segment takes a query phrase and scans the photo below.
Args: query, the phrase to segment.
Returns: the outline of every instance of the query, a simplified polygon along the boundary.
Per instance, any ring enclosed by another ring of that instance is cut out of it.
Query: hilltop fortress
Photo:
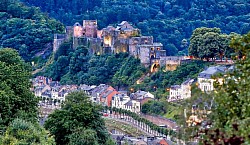
[[[127,52],[131,55],[141,60],[141,63],[147,67],[150,67],[150,71],[153,72],[157,71],[161,66],[166,66],[166,70],[175,70],[178,65],[184,60],[184,57],[180,57],[166,56],[166,50],[163,50],[163,44],[155,42],[154,43],[153,36],[141,36],[139,29],[135,28],[130,24],[126,20],[117,25],[117,27],[109,26],[100,30],[98,30],[97,20],[83,20],[83,24],[75,23],[74,26],[66,26],[66,34],[54,34],[53,52],[56,52],[60,45],[66,40],[70,40],[71,36],[73,39],[73,49],[81,45],[84,45],[88,47],[91,54],[99,55],[104,54],[109,54],[116,53]]]

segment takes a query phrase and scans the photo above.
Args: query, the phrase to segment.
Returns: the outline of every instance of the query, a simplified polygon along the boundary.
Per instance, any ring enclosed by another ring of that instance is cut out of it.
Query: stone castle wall
[[[97,29],[97,20],[83,20],[83,25],[78,24],[80,23],[75,23],[73,27],[68,25],[66,28],[66,34],[62,36],[56,34],[56,36],[54,39],[54,51],[56,51],[62,42],[66,39],[73,37],[73,48],[76,48],[77,46],[84,45],[88,46],[90,53],[100,55],[100,54],[128,52],[129,54],[134,56],[140,59],[142,64],[143,64],[147,67],[154,65],[157,61],[159,65],[164,66],[167,64],[178,64],[180,60],[174,61],[176,60],[170,60],[166,58],[166,50],[163,50],[163,45],[160,43],[154,43],[153,36],[140,36],[140,30],[132,27],[128,22],[124,21],[116,26],[118,27],[109,26],[100,30]]]

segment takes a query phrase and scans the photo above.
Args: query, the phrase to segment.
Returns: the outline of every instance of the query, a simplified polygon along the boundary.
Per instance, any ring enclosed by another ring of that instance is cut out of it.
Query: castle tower
[[[74,24],[73,29],[73,36],[76,37],[82,37],[83,35],[83,29],[81,25],[77,22],[77,23]]]
[[[166,50],[163,50],[163,45],[160,43],[154,43],[152,44],[144,44],[136,45],[136,52],[139,59],[140,59],[142,64],[147,67],[150,66],[151,66],[151,72],[153,72],[158,69],[158,68],[160,65],[160,58],[166,56]]]
[[[86,37],[93,38],[97,38],[97,20],[83,20],[83,32]]]
[[[129,51],[130,55],[132,55],[136,57],[138,57],[137,51],[136,49],[137,45],[152,45],[153,43],[153,36],[142,36],[138,37],[131,37],[129,40]]]
[[[53,50],[53,52],[56,52],[61,44],[66,40],[66,35],[64,34],[54,34]]]

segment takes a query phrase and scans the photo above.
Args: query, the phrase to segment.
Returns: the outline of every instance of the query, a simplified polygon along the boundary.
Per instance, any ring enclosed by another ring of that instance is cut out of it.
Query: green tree
[[[191,55],[199,58],[204,59],[204,58],[208,60],[217,56],[218,56],[221,58],[226,50],[229,49],[229,43],[230,37],[224,34],[221,34],[221,30],[218,28],[211,28],[201,27],[203,28],[198,28],[194,30],[190,40],[189,53]]]
[[[31,61],[31,60],[35,54],[39,56],[47,57],[46,52],[51,52],[52,48],[51,41],[52,43],[54,33],[64,33],[64,28],[63,24],[55,20],[53,20],[41,12],[38,8],[32,7],[28,7],[24,4],[18,1],[1,0],[0,13],[0,41],[1,47],[7,47],[11,48],[16,49],[25,61]]]
[[[128,56],[124,61],[121,67],[114,75],[112,79],[112,82],[114,86],[118,86],[118,89],[120,86],[127,87],[135,83],[137,79],[139,79],[143,74],[146,70],[144,66],[142,66],[141,62],[140,64],[140,60],[135,58],[131,56]]]
[[[37,117],[37,106],[38,100],[30,90],[31,86],[30,78],[31,76],[30,72],[30,68],[22,59],[15,50],[8,48],[0,49],[0,112],[2,121],[1,125],[7,126],[13,119],[17,117],[29,120],[35,122]]]
[[[99,112],[101,108],[91,102],[84,92],[74,92],[69,94],[66,98],[66,100],[61,110],[57,110],[51,114],[49,115],[48,119],[45,123],[45,128],[49,130],[55,137],[55,140],[57,144],[69,144],[71,138],[71,141],[81,142],[84,141],[84,137],[83,137],[78,140],[76,136],[83,133],[85,131],[75,132],[80,130],[78,128],[91,129],[85,132],[91,131],[93,135],[95,135],[94,131],[95,133],[96,131],[96,136],[86,136],[88,138],[94,138],[98,139],[96,140],[98,144],[104,144],[108,138],[108,133],[105,127],[104,121],[101,117],[101,115]]]
[[[85,46],[81,46],[77,47],[70,60],[69,69],[69,70],[71,74],[75,74],[81,71],[86,72],[88,71],[88,63],[87,63],[89,59],[89,55],[88,50]]]
[[[214,111],[213,109],[212,119],[215,131],[219,133],[219,135],[213,138],[215,142],[222,142],[231,144],[235,144],[236,142],[240,143],[249,144],[250,142],[250,138],[249,134],[250,130],[250,108],[249,104],[250,104],[249,92],[248,88],[250,87],[249,75],[250,63],[250,55],[249,51],[250,47],[250,31],[248,34],[241,36],[243,37],[236,38],[231,42],[231,46],[237,50],[235,51],[241,51],[247,57],[244,59],[238,60],[235,65],[235,69],[227,75],[224,79],[223,85],[217,84],[216,91],[215,99],[216,103],[216,107]]]
[[[98,145],[98,141],[96,140],[98,140],[96,131],[95,131],[91,129],[78,128],[68,137],[70,138],[69,145]]]
[[[1,144],[8,145],[18,145],[23,144],[42,145],[55,145],[55,143],[54,138],[49,135],[48,131],[47,131],[36,123],[34,124],[31,123],[21,119],[16,119],[11,122],[11,123],[7,128],[7,129],[3,136],[0,136]]]
[[[194,30],[192,35],[190,39],[190,45],[188,49],[189,50],[189,54],[196,57],[203,58],[201,59],[205,58],[208,60],[213,57],[214,57],[217,51],[219,43],[218,41],[219,37],[219,35],[221,32],[222,31],[218,28],[211,28],[201,27],[203,28],[198,28]]]

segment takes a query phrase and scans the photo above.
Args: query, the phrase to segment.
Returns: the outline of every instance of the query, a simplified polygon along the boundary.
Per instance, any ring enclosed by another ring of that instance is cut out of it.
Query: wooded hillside
[[[39,8],[35,7],[27,7],[22,3],[15,1],[7,1],[1,0],[0,9],[0,47],[5,47],[12,48],[16,49],[19,53],[26,61],[30,61],[35,56],[40,56],[40,53],[43,54],[45,50],[52,51],[53,33],[61,33],[65,30],[63,24],[59,22],[54,19],[49,18],[48,16],[41,12]],[[47,56],[51,54],[49,53]]]
[[[143,35],[153,35],[156,42],[157,41],[163,43],[168,55],[176,55],[180,50],[179,54],[187,53],[187,45],[183,39],[189,39],[194,29],[200,27],[217,27],[221,29],[223,33],[228,33],[235,32],[241,34],[247,33],[250,29],[249,20],[250,22],[250,0],[192,0],[187,1],[179,0],[93,0],[73,0],[69,1],[61,0],[46,0],[42,1],[32,0],[21,0],[31,5],[38,6],[45,12],[48,12],[49,15],[59,20],[66,25],[72,25],[76,22],[82,22],[83,19],[97,19],[98,23],[99,29],[106,27],[111,24],[115,24],[125,20],[133,23],[136,27],[140,28]]]

